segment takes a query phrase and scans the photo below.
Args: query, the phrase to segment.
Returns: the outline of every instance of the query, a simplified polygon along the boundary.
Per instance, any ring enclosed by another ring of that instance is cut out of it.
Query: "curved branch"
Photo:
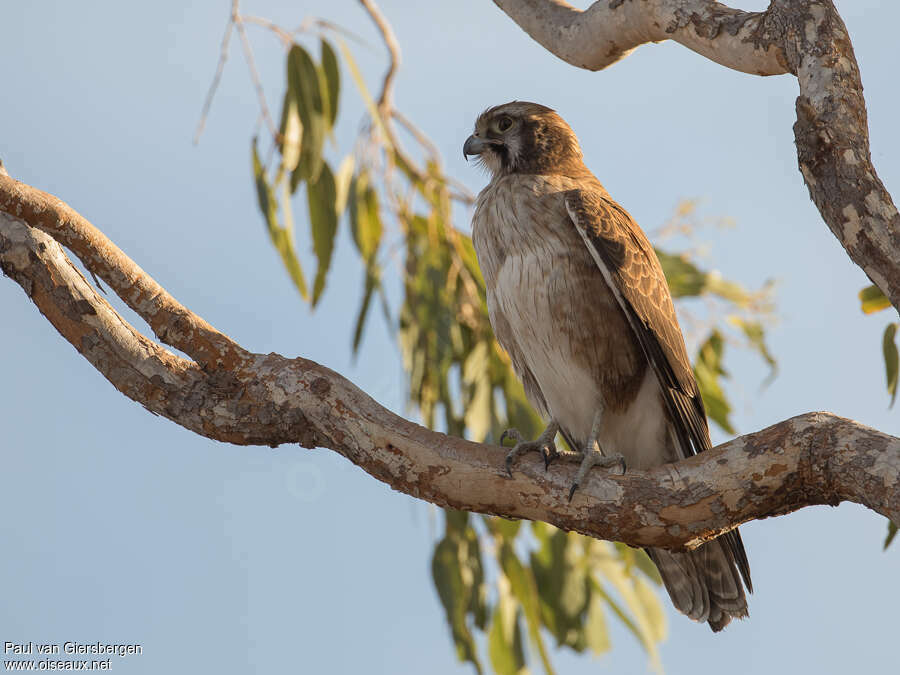
[[[900,310],[900,214],[871,163],[866,110],[859,70],[847,31],[831,0],[773,0],[765,12],[742,12],[710,0],[600,0],[582,12],[559,0],[494,0],[515,22],[550,52],[578,67],[597,71],[614,63],[641,44],[671,39],[722,65],[746,73],[764,75],[791,73],[797,76],[801,91],[796,103],[797,121],[794,127],[800,170],[821,216],[853,260]]]
[[[425,429],[388,411],[340,375],[307,359],[249,353],[182,306],[80,215],[53,197],[0,174],[0,268],[20,286],[58,331],[120,391],[153,412],[208,438],[239,444],[277,445],[285,442],[332,449],[395,489],[439,505],[516,518],[544,520],[562,528],[638,546],[694,546],[748,520],[786,513],[810,505],[854,501],[900,522],[900,440],[829,413],[809,413],[734,440],[700,456],[646,472],[632,471],[623,476],[593,474],[571,504],[565,499],[575,466],[556,466],[545,472],[538,458],[525,458],[512,478],[505,475],[503,448],[469,442]],[[86,280],[65,255],[63,243],[149,323],[160,339],[188,353],[197,363],[168,352],[130,326]]]
[[[671,39],[726,67],[755,75],[777,75],[789,72],[780,48],[765,36],[766,13],[735,10],[710,0],[602,0],[595,2],[586,10],[578,10],[563,0],[493,0],[497,5],[534,39],[553,54],[572,65],[594,71],[603,69],[625,57],[640,45]]]

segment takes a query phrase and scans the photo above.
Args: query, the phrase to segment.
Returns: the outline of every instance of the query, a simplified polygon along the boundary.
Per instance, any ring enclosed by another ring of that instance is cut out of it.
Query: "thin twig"
[[[321,29],[330,30],[335,33],[343,36],[370,50],[375,51],[375,46],[357,34],[341,26],[330,21],[319,18],[310,17],[306,20],[301,25],[295,32],[300,32],[308,30],[307,25],[314,25]]]
[[[258,25],[271,31],[287,46],[294,42],[293,36],[303,31],[302,26],[294,31],[289,32],[280,26],[270,20],[264,18],[253,16],[245,15],[241,17],[242,23]]]
[[[242,42],[242,46],[251,76],[257,95],[263,118],[274,138],[277,137],[279,132],[270,114],[259,74],[256,67],[252,49],[243,24],[243,19],[239,14],[233,18],[234,25],[238,32]],[[235,8],[237,5],[237,0],[235,0]]]
[[[237,0],[232,4],[232,11],[229,18],[221,44],[219,59],[213,80],[207,94],[193,140],[194,145],[199,144],[199,139],[204,129],[214,96],[219,85],[224,69],[225,64],[227,60],[231,34],[234,26],[234,19],[237,9]]]
[[[401,54],[399,44],[393,31],[392,27],[373,0],[360,0],[360,4],[365,8],[380,32],[385,45],[389,53],[390,61],[388,69],[383,80],[382,89],[377,102],[379,107],[389,111],[392,104],[392,85],[401,61]]]

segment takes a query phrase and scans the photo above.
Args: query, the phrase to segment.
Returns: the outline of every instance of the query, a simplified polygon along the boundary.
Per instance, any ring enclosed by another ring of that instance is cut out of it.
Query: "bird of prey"
[[[529,400],[549,425],[536,441],[522,440],[514,429],[506,434],[519,441],[507,456],[507,469],[525,452],[540,451],[547,462],[559,457],[581,463],[569,499],[593,466],[644,469],[685,458],[712,447],[705,412],[662,268],[645,234],[586,167],[576,135],[556,112],[539,104],[516,101],[485,110],[476,120],[474,133],[464,142],[464,156],[477,155],[492,178],[478,196],[473,219],[473,242],[486,284],[489,317],[497,339],[507,352]],[[677,610],[719,632],[735,617],[747,617],[745,586],[752,592],[748,561],[737,529],[688,552],[647,549]],[[556,449],[554,439],[561,432],[572,451]]]

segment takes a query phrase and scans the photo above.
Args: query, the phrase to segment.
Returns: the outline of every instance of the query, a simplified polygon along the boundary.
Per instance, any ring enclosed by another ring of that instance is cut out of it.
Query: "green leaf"
[[[657,645],[666,635],[665,615],[659,603],[658,598],[642,577],[628,574],[625,563],[619,555],[614,555],[615,548],[607,543],[591,542],[591,557],[596,571],[612,585],[624,603],[630,615],[607,593],[597,581],[593,580],[593,588],[604,597],[609,606],[638,638],[648,653],[654,665],[659,666],[659,657]]]
[[[344,41],[339,39],[338,44],[361,96],[374,123],[387,143],[390,135],[385,132],[384,126],[377,105],[374,100],[365,83],[365,80],[350,50]]]
[[[707,282],[707,274],[700,270],[683,255],[674,255],[655,249],[673,297],[690,297],[700,295],[705,289]]]
[[[466,405],[464,415],[465,425],[469,432],[469,438],[476,442],[482,442],[491,428],[492,408],[492,389],[488,369],[489,344],[483,341],[476,344],[465,359],[462,371],[462,378],[467,390]]]
[[[771,382],[777,374],[778,370],[778,366],[777,362],[769,350],[765,340],[765,330],[761,322],[746,320],[739,317],[729,317],[729,321],[735,325],[743,332],[750,346],[766,363],[769,367],[770,371],[763,384],[764,386]]]
[[[897,524],[892,521],[888,520],[888,532],[883,546],[883,550],[885,550],[890,546],[896,535],[898,530]]]
[[[370,306],[373,293],[379,284],[377,275],[377,270],[367,270],[362,301],[355,325],[352,347],[352,351],[354,355],[358,352],[368,311]]]
[[[278,228],[277,215],[277,204],[268,181],[264,167],[263,167],[259,157],[256,138],[254,138],[252,144],[252,168],[257,189],[258,205],[269,229]]]
[[[533,523],[532,530],[539,543],[539,548],[531,554],[531,565],[540,598],[544,624],[556,639],[558,645],[566,645],[580,652],[588,645],[583,631],[590,598],[590,588],[585,566],[577,564],[582,554],[577,535],[570,535],[544,523]]]
[[[644,549],[633,549],[634,559],[635,566],[639,569],[658,586],[662,586],[662,580],[658,569],[649,557]]]
[[[554,672],[547,653],[540,630],[541,626],[540,608],[536,583],[530,569],[522,565],[509,542],[504,540],[500,546],[498,554],[500,565],[503,572],[509,579],[513,595],[522,606],[528,629],[529,639],[539,655],[546,673],[550,675]]]
[[[611,647],[605,613],[605,602],[603,596],[598,593],[592,593],[587,615],[584,626],[584,634],[587,645],[596,656],[609,651]]]
[[[377,194],[374,188],[370,185],[367,173],[360,173],[351,183],[349,190],[349,205],[351,229],[354,241],[360,254],[364,261],[369,262],[373,260],[381,240],[383,230]]]
[[[485,517],[485,523],[493,535],[510,542],[514,540],[521,528],[522,521],[505,518],[499,517]]]
[[[721,378],[728,376],[722,365],[724,343],[722,335],[715,329],[701,346],[694,364],[694,371],[708,417],[729,434],[736,433],[729,420],[731,409],[720,383]]]
[[[328,110],[328,124],[329,128],[333,127],[337,116],[339,99],[340,85],[340,70],[336,54],[330,43],[323,39],[321,41],[321,54],[322,70],[325,80],[325,87],[327,92]]]
[[[279,144],[278,148],[282,158],[281,163],[282,169],[288,172],[294,171],[300,159],[303,130],[299,109],[297,83],[296,78],[287,77],[287,84],[282,109],[282,113],[279,131]]]
[[[527,671],[525,662],[518,608],[518,604],[512,596],[509,587],[509,581],[501,574],[498,579],[498,600],[492,618],[488,638],[488,652],[492,667],[497,675],[524,675]]]
[[[326,276],[331,262],[338,221],[337,213],[335,209],[336,201],[336,188],[334,178],[327,163],[323,163],[317,181],[307,183],[307,193],[314,251],[318,261],[318,267],[314,283],[312,303],[314,307],[324,291]]]
[[[890,407],[893,407],[897,396],[898,380],[898,349],[896,344],[895,337],[897,332],[898,324],[892,323],[885,328],[883,339],[883,353],[886,372],[887,390],[891,397]]]
[[[308,53],[299,44],[293,44],[288,55],[288,88],[297,92],[297,102],[304,135],[299,161],[291,176],[291,192],[293,193],[302,180],[316,182],[323,164],[322,149],[328,126],[326,118],[325,99],[327,92],[323,95],[318,68]]]
[[[479,675],[482,671],[473,637],[466,621],[466,598],[467,592],[461,571],[457,545],[450,537],[444,537],[435,548],[432,560],[432,576],[449,624],[459,660],[472,662]]]
[[[308,289],[304,274],[295,250],[291,231],[280,226],[277,219],[277,203],[271,187],[268,182],[265,171],[260,161],[255,138],[252,145],[252,163],[259,205],[266,222],[271,241],[280,255],[284,265],[296,287],[304,300],[308,300]]]
[[[649,632],[650,639],[655,642],[660,642],[665,639],[667,632],[667,625],[664,611],[658,595],[654,591],[646,581],[644,577],[636,576],[632,579],[637,600],[642,604]]]
[[[891,303],[888,299],[876,285],[871,285],[862,289],[858,294],[860,300],[863,313],[868,314],[874,313],[890,307]]]

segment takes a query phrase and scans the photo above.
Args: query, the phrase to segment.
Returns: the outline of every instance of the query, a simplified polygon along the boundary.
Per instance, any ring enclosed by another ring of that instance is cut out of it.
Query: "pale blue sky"
[[[57,335],[13,282],[0,279],[3,461],[0,640],[140,642],[145,653],[113,665],[119,673],[226,673],[471,672],[457,663],[428,570],[436,523],[432,507],[392,491],[329,451],[232,447],[199,438],[122,397]],[[762,394],[763,366],[750,356],[731,359],[737,427],[748,432],[805,411],[830,410],[900,436],[899,411],[888,411],[879,345],[887,315],[864,318],[855,295],[866,282],[821,221],[797,172],[792,130],[796,81],[789,77],[762,79],[727,71],[676,45],[648,46],[601,74],[577,70],[547,54],[489,2],[421,3],[383,1],[405,53],[396,93],[398,105],[436,140],[451,174],[478,190],[485,178],[462,160],[460,148],[482,108],[514,98],[539,101],[558,109],[579,134],[589,166],[646,229],[658,227],[682,197],[699,197],[706,216],[732,216],[736,230],[708,233],[716,268],[752,287],[777,278],[780,322],[770,333],[782,373]],[[0,16],[0,57],[5,65],[0,121],[0,156],[13,176],[55,194],[79,210],[185,304],[251,350],[310,357],[345,374],[387,406],[402,410],[404,381],[397,354],[383,326],[374,321],[356,365],[348,347],[361,283],[345,227],[322,307],[313,315],[301,305],[265,236],[250,178],[249,141],[258,111],[245,66],[235,50],[199,148],[190,141],[214,67],[228,2],[34,2],[5,3]],[[743,527],[757,592],[751,599],[751,618],[716,636],[670,611],[670,636],[661,651],[669,673],[886,672],[896,661],[896,612],[900,604],[900,545],[883,555],[884,521],[859,507],[819,508]],[[838,2],[854,42],[866,89],[875,164],[888,188],[900,189],[900,133],[896,129],[898,45],[894,33],[900,14],[897,3]],[[355,2],[244,0],[244,10],[292,26],[311,13],[341,23],[378,45],[376,34]],[[644,673],[647,661],[633,639],[613,623],[614,652],[598,661],[561,652],[554,657],[561,673]],[[272,102],[280,95],[283,54],[268,34],[253,31],[259,63]],[[347,87],[338,136],[347,152],[363,111],[359,98]],[[384,67],[383,52],[356,50],[366,75],[376,79]],[[308,239],[299,244],[309,261]]]

